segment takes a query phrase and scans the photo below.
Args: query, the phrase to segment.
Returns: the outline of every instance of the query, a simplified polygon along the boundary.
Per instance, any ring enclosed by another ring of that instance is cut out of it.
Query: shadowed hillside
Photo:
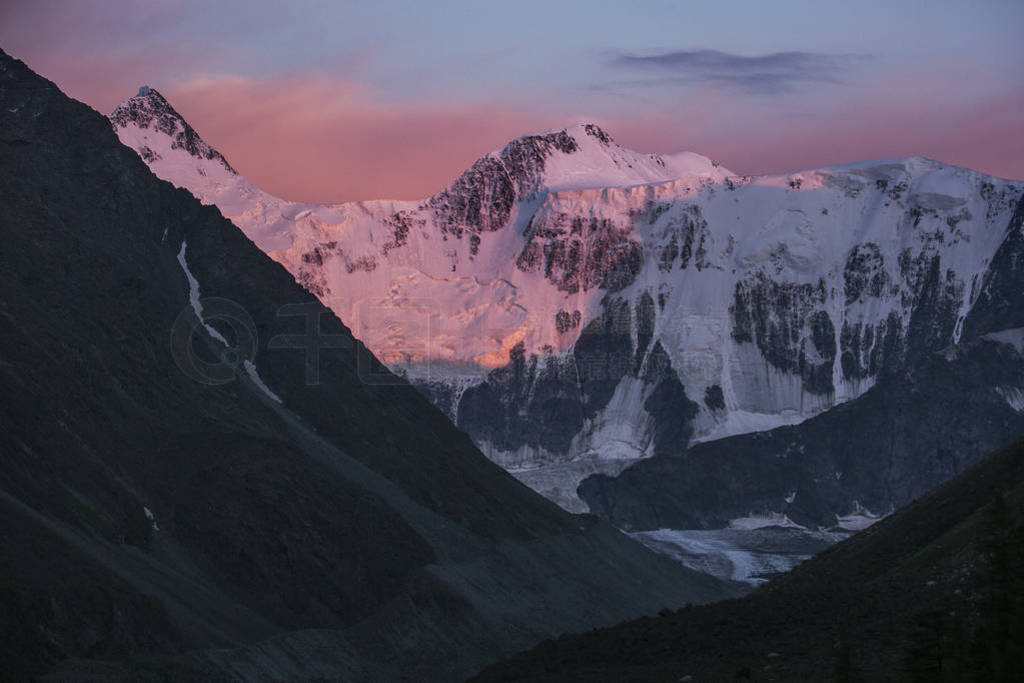
[[[1024,675],[1024,659],[1019,650],[1024,632],[1024,442],[1019,439],[892,516],[824,552],[745,598],[661,614],[581,635],[564,636],[488,669],[476,681],[719,681],[723,680],[790,681],[806,680],[1017,681]]]

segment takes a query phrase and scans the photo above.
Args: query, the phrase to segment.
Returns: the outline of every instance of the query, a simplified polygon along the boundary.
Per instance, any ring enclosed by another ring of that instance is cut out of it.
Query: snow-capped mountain
[[[442,192],[422,201],[381,201],[320,205],[291,203],[265,194],[240,177],[153,89],[144,88],[110,116],[121,141],[138,151],[156,173],[217,207],[342,318],[376,355],[412,381],[473,438],[484,453],[569,509],[584,509],[574,490],[582,477],[595,472],[614,473],[640,458],[683,450],[686,444],[795,423],[863,394],[884,373],[896,370],[918,355],[958,343],[972,305],[983,295],[993,257],[1008,238],[1008,227],[1023,186],[922,158],[873,161],[775,176],[741,177],[696,154],[657,156],[626,151],[592,123],[519,138],[484,156]]]

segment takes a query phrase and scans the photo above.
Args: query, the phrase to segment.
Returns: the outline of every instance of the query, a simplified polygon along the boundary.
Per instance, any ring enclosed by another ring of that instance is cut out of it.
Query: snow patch
[[[1017,388],[997,387],[996,390],[1017,413],[1024,414],[1024,390]]]
[[[160,531],[159,527],[152,512],[148,507],[144,506],[143,508],[146,518],[150,521],[152,530],[155,531]]]
[[[797,411],[785,411],[777,413],[761,413],[743,410],[733,410],[727,414],[723,420],[712,427],[706,432],[695,436],[692,443],[698,443],[712,441],[736,435],[772,430],[778,427],[795,425],[802,422],[811,416]]]
[[[283,403],[277,394],[272,391],[263,381],[259,375],[256,367],[249,359],[243,360],[243,365],[250,379],[264,394],[277,403]]]
[[[785,513],[769,513],[762,515],[753,515],[746,517],[734,519],[729,522],[729,529],[752,530],[773,527],[801,529],[806,528],[795,523]]]
[[[187,242],[183,240],[180,250],[177,256],[178,261],[182,268],[187,278],[189,286],[189,297],[190,303],[198,319],[203,325],[211,337],[221,342],[224,346],[228,346],[227,340],[214,328],[205,321],[202,314],[202,305],[200,301],[200,292],[198,280],[193,275],[188,266],[185,255]]]
[[[875,514],[863,507],[856,501],[854,501],[854,511],[847,515],[842,516],[836,515],[837,523],[837,527],[843,530],[850,531],[860,531],[871,526],[887,515]]]
[[[637,417],[637,407],[644,404],[648,387],[642,380],[626,376],[620,381],[607,405],[591,420],[584,425],[582,432],[587,437],[586,448],[586,456],[602,460],[627,460],[634,461],[652,455],[650,451],[652,438],[651,419],[646,412],[641,412],[642,418]]]
[[[844,516],[837,516],[837,526],[841,529],[851,531],[859,531],[868,528],[881,519],[881,517],[872,516],[863,514],[852,514]]]

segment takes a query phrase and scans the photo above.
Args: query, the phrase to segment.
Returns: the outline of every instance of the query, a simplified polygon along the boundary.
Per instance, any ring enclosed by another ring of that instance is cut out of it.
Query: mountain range
[[[662,614],[547,644],[483,672],[483,680],[801,678],[878,677],[905,665],[922,681],[973,672],[1012,681],[1017,663],[996,652],[1020,631],[1013,548],[1019,546],[1024,388],[1024,184],[921,158],[879,160],[763,177],[741,176],[698,154],[646,155],[626,149],[593,122],[526,135],[482,156],[447,187],[425,199],[306,204],[276,198],[247,181],[155,89],[145,86],[105,118],[0,51],[0,227],[7,241],[0,262],[0,445],[0,658],[9,677],[54,680],[457,680],[553,636]],[[709,546],[725,558],[783,543],[782,570],[845,535],[867,528],[745,598],[685,609],[743,594],[774,571],[709,570]]]
[[[700,528],[783,523],[817,527],[858,527],[909,502],[1024,430],[1024,364],[1014,330],[1024,327],[1024,185],[921,158],[869,161],[773,176],[743,177],[698,154],[650,155],[623,149],[599,126],[586,123],[519,138],[480,158],[448,187],[425,200],[303,204],[276,199],[247,182],[153,89],[147,87],[118,106],[109,119],[122,142],[138,152],[154,172],[217,208],[339,316],[392,371],[410,381],[497,463],[569,511],[592,511],[627,529]]]

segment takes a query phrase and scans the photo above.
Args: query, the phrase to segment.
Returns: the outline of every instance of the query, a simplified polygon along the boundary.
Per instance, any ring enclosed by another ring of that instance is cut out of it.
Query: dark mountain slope
[[[581,635],[564,637],[489,668],[476,681],[616,681],[827,680],[1014,681],[1024,674],[1024,660],[1018,651],[1024,628],[1024,441],[1020,439],[885,520],[816,556],[746,598],[680,610]]]
[[[108,671],[122,675],[148,657],[210,677],[212,667],[252,679],[320,676],[345,679],[455,678],[547,635],[609,623],[671,605],[715,599],[732,589],[651,554],[599,521],[565,514],[487,461],[444,416],[375,361],[336,318],[211,207],[155,178],[133,151],[119,145],[106,118],[64,95],[20,62],[0,53],[0,394],[0,631],[8,636],[0,646],[5,672],[37,675],[61,666],[59,679],[96,666],[79,660],[114,660]],[[198,285],[202,319],[189,298]],[[326,345],[312,364],[309,343]],[[310,322],[319,322],[319,335],[307,335]]]

